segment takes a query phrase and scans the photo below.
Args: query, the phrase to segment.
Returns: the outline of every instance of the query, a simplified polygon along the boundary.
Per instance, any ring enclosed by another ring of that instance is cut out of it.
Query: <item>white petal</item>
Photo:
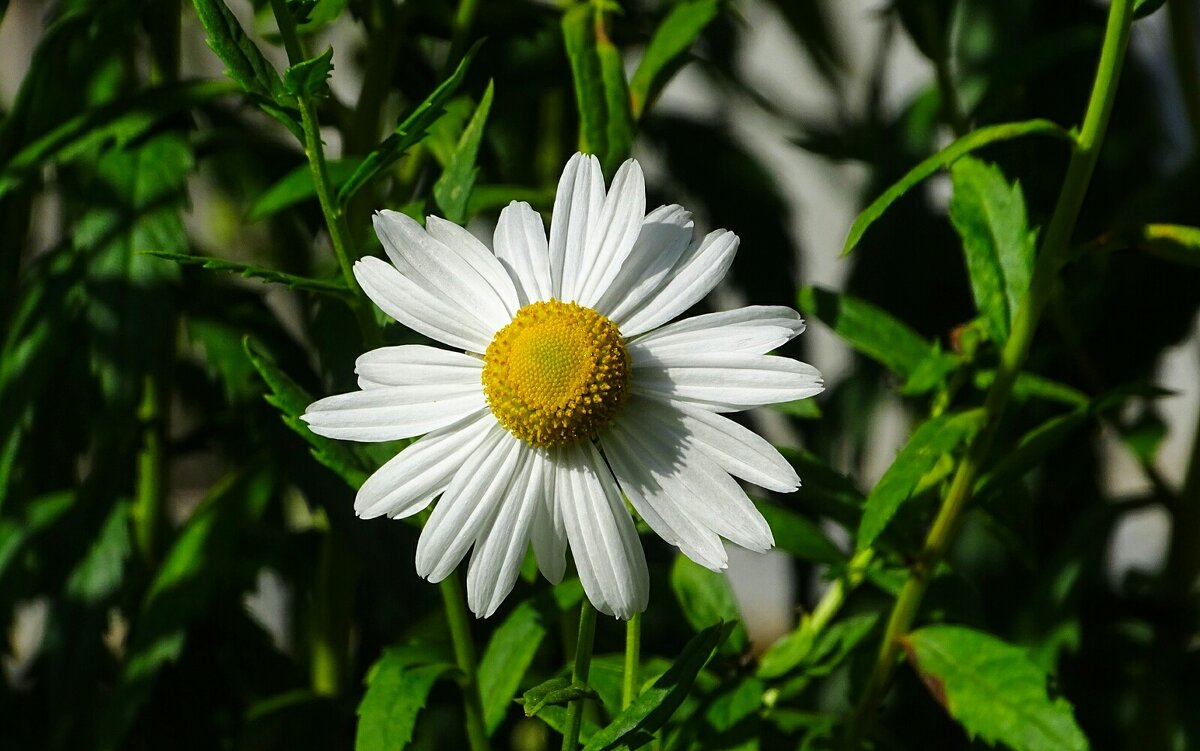
[[[785,493],[794,492],[800,485],[800,480],[794,469],[774,446],[751,430],[727,418],[691,404],[681,402],[657,403],[644,397],[634,397],[629,406],[666,428],[683,430],[684,435],[728,473],[764,488]]]
[[[660,486],[663,499],[675,502],[682,512],[716,533],[745,548],[761,552],[773,547],[773,536],[766,522],[737,482],[693,443],[685,440],[681,429],[665,426],[648,415],[632,409],[623,410],[617,422],[623,430],[622,435],[631,454],[641,462],[643,469]]]
[[[468,314],[461,305],[451,303],[441,296],[405,276],[389,263],[375,257],[365,257],[354,264],[354,274],[363,290],[376,305],[391,317],[418,332],[449,345],[470,351],[484,353],[493,335],[476,316]]]
[[[521,442],[498,425],[481,443],[475,452],[454,476],[431,515],[419,538],[416,554],[416,568],[419,575],[433,582],[441,581],[452,572],[464,556],[482,528],[493,519],[500,503],[512,502],[509,492],[526,453]]]
[[[588,239],[597,225],[603,208],[605,191],[602,171],[597,157],[577,153],[566,164],[558,185],[552,216],[549,244],[552,296],[565,301],[576,300],[581,265],[588,243]]]
[[[496,255],[516,284],[518,296],[522,305],[548,299],[552,296],[551,289],[548,243],[542,217],[530,207],[528,203],[514,201],[501,211],[494,235],[494,244]]]
[[[456,422],[487,407],[481,385],[435,384],[399,387],[383,387],[331,396],[310,404],[302,418],[314,433],[331,438],[368,442],[385,441],[421,435]]]
[[[623,619],[628,619],[646,608],[649,587],[648,572],[641,544],[632,520],[622,500],[615,481],[595,447],[589,441],[558,450],[558,467],[556,490],[573,556],[587,597],[599,611]]]
[[[429,234],[463,259],[484,279],[504,305],[510,319],[521,305],[513,281],[498,259],[482,242],[463,227],[435,216],[428,216],[426,222],[426,227]]]
[[[381,467],[365,481],[357,493],[354,508],[357,515],[363,519],[386,515],[393,518],[405,518],[421,511],[438,495],[446,489],[455,473],[470,457],[488,432],[498,425],[489,410],[482,410],[477,413],[454,424],[430,433],[410,445]]]
[[[644,218],[632,251],[594,308],[614,321],[623,320],[642,305],[647,297],[658,290],[692,240],[693,226],[691,214],[678,205],[660,206]]]
[[[634,363],[653,361],[669,365],[673,359],[690,356],[698,351],[721,352],[760,355],[777,348],[804,330],[804,323],[797,312],[789,308],[780,306],[752,306],[733,310],[694,316],[650,331],[629,344],[629,353]]]
[[[610,187],[595,231],[589,234],[576,291],[576,299],[582,306],[593,307],[609,287],[633,249],[644,219],[646,198],[644,178],[641,168],[635,160],[629,159],[619,168]]]
[[[670,321],[701,300],[725,275],[732,263],[739,241],[737,235],[725,230],[710,232],[701,242],[693,241],[672,269],[664,286],[648,297],[640,307],[626,316],[613,319],[626,337],[632,337]]]
[[[462,255],[431,235],[412,218],[398,212],[383,210],[373,216],[375,229],[389,258],[402,274],[477,320],[489,337],[511,320],[511,315],[506,304],[481,272]]]
[[[481,384],[483,361],[479,358],[462,353],[421,345],[400,345],[374,349],[360,356],[356,362],[355,371],[359,378],[360,388],[374,388],[382,386],[402,386],[426,384]]]
[[[662,399],[691,402],[710,410],[719,412],[736,411],[762,405],[795,400],[810,397],[823,391],[823,382],[819,372],[809,364],[780,356],[698,352],[690,357],[674,359],[669,367],[647,362],[635,367],[631,378],[632,392]]]
[[[535,517],[532,532],[532,544],[539,569],[547,580],[554,585],[560,583],[565,573],[567,540],[560,505],[557,500],[556,481],[558,468],[556,462],[549,460],[544,452],[538,451],[533,453],[535,466],[541,466],[543,491],[539,510]]]
[[[727,567],[727,555],[717,534],[696,520],[681,504],[680,500],[670,496],[666,487],[645,464],[632,440],[618,420],[601,438],[602,447],[620,486],[639,515],[664,541],[679,548],[688,557],[711,570],[718,571]]]
[[[529,545],[531,529],[535,516],[541,512],[544,494],[542,464],[534,461],[537,451],[525,451],[520,470],[514,480],[508,496],[499,506],[495,519],[481,530],[471,558],[467,579],[467,594],[469,607],[476,616],[487,618],[493,614],[513,588]]]

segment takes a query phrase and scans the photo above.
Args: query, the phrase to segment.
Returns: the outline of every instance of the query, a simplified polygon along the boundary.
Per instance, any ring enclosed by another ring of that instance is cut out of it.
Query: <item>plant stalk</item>
[[[439,586],[455,654],[456,662],[462,673],[461,684],[463,695],[468,741],[471,751],[488,751],[489,746],[477,676],[477,658],[464,594],[457,570],[440,582]]]
[[[621,709],[626,709],[631,705],[638,692],[639,683],[640,653],[642,622],[642,613],[635,613],[626,624],[626,639]]]
[[[572,673],[572,685],[586,685],[590,670],[590,663],[592,659],[597,612],[585,596],[582,602],[580,613],[580,621]],[[572,700],[568,708],[567,729],[563,736],[562,751],[576,751],[583,719],[584,698]]]

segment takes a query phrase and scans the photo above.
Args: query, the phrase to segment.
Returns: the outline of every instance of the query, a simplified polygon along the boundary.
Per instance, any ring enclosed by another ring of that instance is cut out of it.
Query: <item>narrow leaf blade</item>
[[[649,104],[673,74],[683,63],[690,48],[703,31],[718,16],[720,7],[719,0],[684,0],[675,4],[668,15],[657,28],[629,84],[629,90],[632,114],[635,119],[641,118]]]
[[[447,219],[460,224],[467,220],[466,211],[478,171],[476,164],[479,149],[494,95],[494,85],[490,80],[483,96],[471,119],[463,131],[449,164],[434,186],[434,197]]]

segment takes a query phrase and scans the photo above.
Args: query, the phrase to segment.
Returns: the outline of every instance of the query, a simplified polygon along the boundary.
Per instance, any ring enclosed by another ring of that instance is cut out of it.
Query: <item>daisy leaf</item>
[[[737,623],[730,633],[729,637],[722,645],[722,649],[738,655],[746,650],[748,643],[746,631],[738,621],[740,613],[727,577],[723,572],[710,571],[681,554],[676,556],[671,572],[671,585],[686,620],[695,630],[700,631],[714,623],[721,622]]]
[[[720,10],[720,0],[684,0],[675,4],[655,31],[638,66],[629,83],[629,95],[634,119],[640,119],[651,102],[673,74],[686,62],[687,53],[703,31],[717,16]]]
[[[419,664],[413,650],[401,648],[386,651],[371,668],[367,680],[368,686],[357,711],[359,721],[355,741],[355,751],[380,751],[403,748],[411,741],[417,718],[434,684],[439,678],[456,669],[447,663]]]
[[[583,4],[568,10],[562,20],[563,37],[571,69],[580,121],[579,146],[581,151],[594,154],[600,159],[606,171],[610,171],[628,156],[633,140],[633,116],[631,110],[629,89],[625,77],[621,55],[606,34],[602,11],[593,5]]]
[[[185,254],[162,251],[147,250],[141,253],[185,265],[198,266],[207,269],[236,273],[245,278],[256,278],[269,283],[281,284],[293,289],[324,293],[339,296],[349,295],[349,291],[341,281],[313,279],[252,265],[206,256]]]
[[[494,95],[494,84],[490,80],[482,98],[471,119],[463,130],[449,163],[433,188],[434,198],[448,220],[460,224],[465,223],[468,203],[478,172],[476,164],[479,150]]]

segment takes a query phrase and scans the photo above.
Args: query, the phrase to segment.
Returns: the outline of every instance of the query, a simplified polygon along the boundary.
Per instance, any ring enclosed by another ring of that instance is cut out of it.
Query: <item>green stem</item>
[[[1036,328],[1052,292],[1057,275],[1068,256],[1069,242],[1095,166],[1115,99],[1117,82],[1127,47],[1132,20],[1133,0],[1112,0],[1095,82],[1081,130],[1076,139],[1066,174],[1029,286],[1019,305],[1011,334],[1002,352],[996,377],[985,400],[986,423],[957,471],[927,537],[921,555],[909,571],[908,577],[891,613],[880,650],[848,730],[849,746],[855,748],[866,730],[896,668],[900,638],[911,629],[933,571],[945,555],[956,536],[976,478],[989,451],[1018,374],[1027,357]]]
[[[597,612],[585,597],[581,605],[580,620],[572,674],[572,684],[580,686],[586,685],[590,670],[590,663],[592,658]],[[572,700],[569,706],[566,731],[563,736],[562,751],[576,751],[583,718],[584,698]]]
[[[458,573],[454,572],[439,584],[457,663],[462,673],[461,684],[463,695],[468,740],[471,751],[487,751],[489,746],[477,676],[477,659],[464,594]]]
[[[160,536],[163,525],[163,514],[166,492],[166,399],[162,373],[160,369],[156,369],[145,377],[142,399],[138,412],[142,441],[137,458],[137,466],[135,504],[133,510],[135,537],[143,560],[152,565],[158,560]]]
[[[626,628],[626,642],[621,706],[622,710],[630,706],[637,694],[639,676],[642,617],[641,613],[635,613],[627,623]]]
[[[1200,152],[1200,61],[1195,46],[1195,33],[1196,29],[1194,3],[1190,0],[1169,0],[1168,7],[1173,55],[1181,88],[1181,94],[1191,129],[1193,144],[1193,152]]]

